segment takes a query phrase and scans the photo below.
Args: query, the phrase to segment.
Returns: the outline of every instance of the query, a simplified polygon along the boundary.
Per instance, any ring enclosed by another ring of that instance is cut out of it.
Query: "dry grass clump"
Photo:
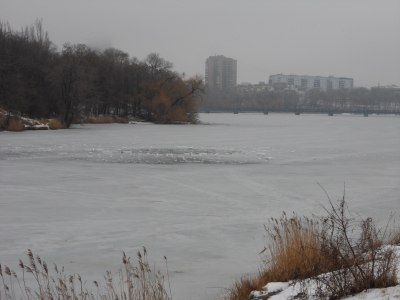
[[[286,282],[290,280],[308,278],[323,271],[322,266],[328,259],[325,252],[321,250],[318,234],[320,227],[319,221],[295,215],[289,219],[284,212],[280,219],[271,218],[269,222],[269,226],[265,226],[267,243],[268,246],[264,249],[263,256],[263,260],[268,270],[268,276],[271,281],[280,282]]]
[[[391,227],[390,226],[387,242],[387,244],[392,245],[396,245],[400,246],[400,226],[394,222],[392,222]]]
[[[26,300],[31,300],[35,299],[44,300],[151,300],[168,300],[172,299],[171,290],[168,292],[164,285],[164,277],[160,272],[150,268],[147,258],[147,251],[143,247],[143,255],[139,250],[138,255],[137,265],[132,265],[123,252],[123,266],[117,273],[117,280],[114,281],[113,274],[108,271],[104,277],[106,281],[103,285],[96,281],[93,282],[95,290],[88,290],[85,286],[85,282],[79,274],[67,275],[55,265],[55,276],[51,276],[46,262],[41,260],[39,256],[34,257],[33,253],[29,249],[28,252],[29,263],[25,264],[20,260],[19,265],[22,271],[22,279],[20,280],[15,272],[4,265],[4,274],[0,264],[0,276],[2,277],[3,291],[0,290],[0,299],[13,300],[21,299]],[[34,289],[26,285],[26,274],[34,277],[36,288]]]
[[[222,299],[227,300],[238,300],[249,299],[252,291],[258,291],[262,290],[263,286],[265,286],[267,282],[271,282],[273,280],[269,280],[268,274],[260,271],[258,276],[244,276],[236,280],[231,287],[227,291]],[[265,277],[266,274],[266,279]]]
[[[25,130],[24,124],[23,124],[19,118],[10,115],[5,111],[0,109],[0,131],[7,130],[5,131],[10,131],[19,132]]]
[[[243,277],[236,281],[229,290],[224,300],[239,300],[248,299],[251,292],[255,290],[261,290],[268,282],[286,282],[290,280],[295,280],[308,278],[322,272],[321,266],[325,258],[319,247],[318,233],[320,228],[319,221],[295,215],[289,218],[284,212],[281,219],[271,218],[265,226],[266,233],[265,237],[266,241],[266,245],[260,254],[262,259],[262,264],[256,277]]]
[[[395,245],[399,245],[400,247],[400,229],[398,232],[394,234],[390,241],[390,244]]]
[[[56,118],[52,118],[54,119],[51,119],[49,123],[48,122],[49,129],[53,130],[64,129],[66,128],[65,124],[60,120]]]
[[[244,277],[234,283],[233,287],[229,290],[224,300],[236,300],[249,299],[252,290],[261,290],[268,282],[286,282],[291,280],[300,286],[302,297],[316,297],[320,299],[339,299],[352,294],[358,293],[366,289],[390,287],[398,284],[397,272],[397,259],[396,254],[392,246],[384,243],[389,240],[392,245],[400,242],[400,233],[393,234],[388,225],[378,229],[371,218],[363,218],[350,212],[344,197],[335,204],[329,199],[329,207],[325,209],[327,216],[322,218],[318,217],[308,218],[295,215],[289,218],[285,213],[278,219],[272,218],[265,227],[266,231],[266,245],[261,254],[263,263],[256,278]],[[311,283],[316,288],[311,296]]]
[[[99,124],[118,123],[127,123],[127,119],[122,118],[108,115],[98,115],[100,116],[92,117],[88,117],[82,121],[84,122],[82,123]]]
[[[19,132],[24,130],[25,128],[23,124],[21,123],[20,119],[13,117],[5,117],[4,123],[3,124],[4,128],[6,131],[10,131]]]
[[[0,131],[1,131],[5,130],[6,124],[6,115],[0,111]]]

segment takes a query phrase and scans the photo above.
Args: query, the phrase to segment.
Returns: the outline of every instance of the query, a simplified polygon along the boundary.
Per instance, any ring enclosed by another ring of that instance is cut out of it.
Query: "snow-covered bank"
[[[257,299],[265,299],[268,297],[269,300],[279,300],[298,299],[302,299],[302,293],[300,289],[294,285],[286,282],[284,283],[269,283],[264,291],[255,291],[250,298]],[[391,300],[400,299],[400,285],[397,286],[378,289],[370,289],[354,295],[346,297],[347,300]],[[280,287],[276,289],[271,289],[267,287],[274,284]],[[311,294],[313,291],[311,286],[310,290]],[[320,299],[319,297],[314,299]]]
[[[264,286],[262,291],[252,291],[249,298],[256,299],[282,300],[293,299],[301,299],[307,296],[308,299],[321,299],[317,291],[324,290],[324,286],[319,281],[317,284],[316,280],[303,280],[305,281],[287,282],[271,282]],[[395,286],[382,288],[368,289],[365,290],[360,293],[346,297],[346,299],[367,299],[365,300],[379,299],[383,300],[390,299],[400,299],[400,284]],[[400,245],[398,246],[385,246],[393,248],[396,256],[397,266],[397,278],[400,278]],[[322,276],[329,278],[329,274],[323,274],[319,276]]]
[[[42,119],[41,121],[34,119],[29,118],[18,115],[9,114],[3,110],[0,109],[0,131],[3,130],[15,131],[30,130],[46,130],[50,129],[49,122],[50,124],[50,120]],[[12,126],[6,124],[9,117],[8,124],[10,121],[18,123],[16,128]]]
[[[372,289],[366,290],[358,294],[351,296],[345,298],[348,300],[393,300],[400,299],[400,285],[397,286],[379,289]],[[301,292],[297,290],[295,286],[290,286],[279,292],[273,295],[268,298],[270,300],[279,300],[298,299],[302,299]],[[266,298],[260,297],[264,299]]]

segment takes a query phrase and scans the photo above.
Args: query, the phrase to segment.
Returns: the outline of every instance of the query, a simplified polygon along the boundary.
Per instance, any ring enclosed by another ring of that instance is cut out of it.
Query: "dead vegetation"
[[[168,300],[172,299],[170,287],[166,288],[164,284],[169,283],[168,276],[166,281],[161,272],[151,268],[147,260],[147,251],[143,246],[143,252],[138,251],[137,258],[137,265],[131,264],[130,259],[123,253],[121,269],[116,272],[117,278],[115,281],[112,273],[107,271],[105,277],[105,283],[101,283],[97,281],[93,282],[94,290],[87,289],[86,282],[79,274],[70,275],[64,274],[64,268],[60,269],[54,264],[55,276],[50,275],[47,263],[38,256],[35,257],[32,252],[28,249],[28,257],[29,261],[26,264],[20,260],[19,265],[22,272],[22,278],[19,278],[15,272],[6,266],[0,266],[0,275],[2,279],[2,284],[3,290],[0,290],[0,299],[11,300],[23,299],[24,300],[31,300],[35,299],[42,300],[140,300]],[[34,277],[35,289],[26,285],[26,276]],[[167,260],[164,256],[166,263],[167,266]]]
[[[100,116],[95,116],[87,117],[84,119],[83,119],[82,123],[97,124],[119,123],[128,123],[128,121],[127,119],[114,116],[106,115],[98,115]]]
[[[399,245],[400,247],[400,230],[398,230],[397,233],[394,233],[393,236],[390,241],[390,244],[395,245]]]
[[[54,118],[49,121],[51,122],[48,122],[49,129],[53,130],[64,129],[66,128],[65,124],[60,120],[56,118]]]
[[[13,131],[36,130],[45,130],[49,129],[53,130],[64,129],[66,128],[65,124],[58,118],[48,119],[43,118],[39,119],[31,119],[20,116],[19,114],[13,115],[3,110],[0,110],[0,131]]]
[[[24,130],[24,126],[21,121],[15,118],[10,118],[7,125],[6,126],[5,130],[10,131],[19,132]]]
[[[8,131],[19,132],[24,130],[24,126],[19,118],[13,117],[14,116],[9,116],[4,114],[0,114],[0,131],[4,130]]]
[[[252,291],[257,290],[261,291],[268,282],[284,282],[291,281],[300,287],[299,297],[307,298],[316,297],[320,299],[340,299],[346,296],[358,293],[366,289],[388,287],[397,285],[399,281],[396,275],[398,258],[392,245],[400,243],[400,235],[398,229],[393,231],[388,224],[392,224],[392,215],[387,226],[379,229],[371,218],[364,218],[359,215],[350,213],[344,197],[335,203],[329,199],[329,207],[323,207],[328,216],[307,218],[296,215],[289,217],[284,213],[280,219],[271,218],[265,227],[266,233],[266,245],[261,254],[262,264],[257,277],[244,277],[236,281],[223,300],[236,300],[249,299]],[[315,285],[316,289],[311,293],[310,284]]]
[[[6,127],[6,122],[7,122],[6,118],[7,118],[5,114],[3,114],[0,110],[0,131],[4,131]]]

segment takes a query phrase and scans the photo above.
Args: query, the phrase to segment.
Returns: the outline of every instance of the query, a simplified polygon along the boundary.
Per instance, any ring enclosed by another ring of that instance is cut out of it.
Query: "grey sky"
[[[353,77],[355,86],[370,86],[393,84],[400,85],[400,0],[347,0],[280,1],[232,0],[217,1],[205,0],[146,1],[56,0],[0,0],[0,20],[9,22],[15,30],[32,23],[41,17],[51,39],[60,49],[65,42],[95,45],[102,47],[115,47],[141,59],[151,52],[156,52],[174,64],[175,70],[191,75],[199,74],[204,75],[204,63],[208,56],[218,53],[238,60],[238,83],[245,81],[252,83],[268,80],[269,75],[277,73]]]

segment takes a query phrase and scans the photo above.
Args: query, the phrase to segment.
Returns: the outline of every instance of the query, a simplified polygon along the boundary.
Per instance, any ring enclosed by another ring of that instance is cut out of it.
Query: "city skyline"
[[[44,29],[49,32],[50,38],[60,50],[65,42],[73,44],[81,43],[102,49],[114,47],[142,60],[150,53],[157,53],[174,64],[174,70],[192,76],[198,74],[204,76],[204,58],[218,54],[236,58],[238,72],[237,83],[267,81],[269,75],[278,73],[320,76],[340,76],[354,78],[354,86],[400,85],[400,38],[400,2],[391,0],[322,1],[255,1],[250,3],[224,0],[199,4],[194,1],[133,1],[119,0],[114,2],[89,0],[85,1],[3,1],[0,5],[0,20],[9,22],[12,28],[17,30],[34,23],[36,19],[42,19]]]

